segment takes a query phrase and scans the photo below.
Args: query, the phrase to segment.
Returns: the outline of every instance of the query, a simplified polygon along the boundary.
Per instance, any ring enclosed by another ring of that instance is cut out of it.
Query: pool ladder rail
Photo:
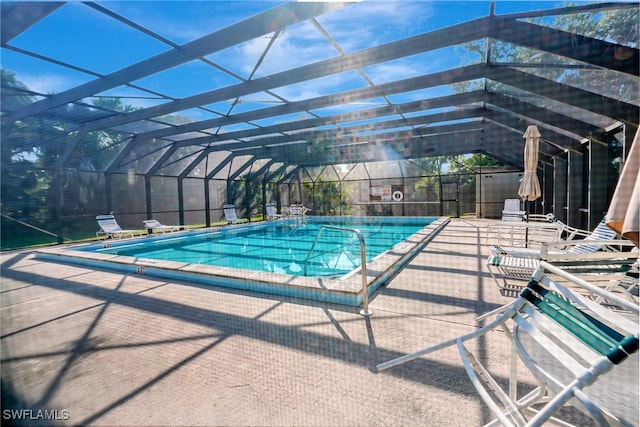
[[[326,225],[322,225],[317,233],[313,243],[306,256],[304,264],[304,274],[306,277],[307,273],[308,261],[322,233],[325,229],[329,229],[348,232],[355,234],[359,241],[361,257],[361,267],[362,285],[363,305],[360,314],[366,317],[370,316],[372,312],[368,307],[368,291],[367,278],[366,255],[366,247],[363,235],[358,229]]]

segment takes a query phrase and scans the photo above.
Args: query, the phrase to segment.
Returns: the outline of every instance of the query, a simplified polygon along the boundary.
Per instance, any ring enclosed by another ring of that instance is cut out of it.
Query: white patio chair
[[[122,229],[119,225],[115,219],[114,215],[97,215],[96,219],[100,228],[100,230],[96,233],[96,237],[99,238],[104,235],[107,238],[122,238],[127,236],[130,237],[135,237],[135,234],[141,235],[141,230],[130,230]]]
[[[525,217],[525,211],[521,210],[520,205],[520,199],[505,199],[502,214],[502,221],[523,221]]]
[[[617,237],[617,233],[606,225],[604,217],[592,232],[587,231],[568,226],[559,221],[555,222],[557,229],[556,239],[548,242],[540,241],[541,245],[553,245],[555,253],[560,253],[564,252],[578,254],[584,254],[596,252],[606,247],[608,243]],[[500,256],[508,255],[511,256],[540,258],[541,248],[524,247],[516,246],[508,246],[497,244],[489,247],[493,255]],[[533,228],[529,230],[532,236],[536,235]],[[573,245],[568,242],[579,241],[579,244]],[[540,227],[534,223],[532,227]],[[564,246],[563,242],[567,242]]]
[[[293,204],[289,206],[288,210],[289,216],[297,217],[306,216],[307,213],[312,211],[308,208],[301,204]]]
[[[524,283],[520,284],[513,281],[526,281],[540,265],[541,261],[545,261],[568,270],[577,275],[590,276],[592,280],[604,283],[604,286],[614,286],[638,260],[640,253],[632,242],[624,240],[586,240],[581,240],[543,243],[540,250],[525,253],[520,256],[507,254],[491,255],[486,260],[486,267],[492,278],[504,296],[515,296],[522,290]],[[608,247],[606,251],[595,250],[591,252],[579,247],[585,246],[591,249],[595,247],[603,248]],[[527,251],[525,247],[520,251]],[[563,250],[557,247],[562,246]]]
[[[149,231],[154,232],[159,232],[163,234],[166,232],[172,232],[181,230],[186,228],[184,226],[178,225],[164,225],[154,219],[149,220],[144,220],[143,223],[144,227]]]
[[[265,218],[265,219],[269,220],[270,219],[279,219],[283,217],[283,215],[277,213],[275,204],[271,203],[267,203],[265,206],[266,211]]]
[[[634,364],[637,360],[638,342],[638,305],[622,300],[618,301],[628,311],[624,313],[613,311],[584,298],[569,288],[551,279],[547,273],[552,272],[571,282],[574,287],[580,287],[613,299],[617,297],[545,262],[541,262],[527,286],[513,302],[483,317],[496,317],[486,325],[470,333],[377,365],[378,370],[387,369],[456,344],[463,365],[475,389],[497,419],[487,425],[524,426],[539,426],[551,420],[569,426],[568,420],[559,420],[558,410],[566,405],[571,405],[590,416],[600,425],[626,425],[630,420],[625,420],[614,406],[617,399],[602,399],[598,394],[598,384],[609,380],[604,374],[613,369],[629,363],[629,356],[634,355]],[[495,330],[501,330],[508,334],[511,344],[511,365],[508,388],[502,388],[490,371],[472,351],[467,343]],[[537,382],[535,390],[518,397],[518,358],[527,367]],[[609,394],[619,391],[622,384],[599,386]],[[637,387],[638,378],[627,378],[631,387]]]
[[[235,224],[242,223],[248,221],[244,218],[238,218],[235,207],[233,204],[227,204],[223,205],[223,210],[225,218],[228,224]]]

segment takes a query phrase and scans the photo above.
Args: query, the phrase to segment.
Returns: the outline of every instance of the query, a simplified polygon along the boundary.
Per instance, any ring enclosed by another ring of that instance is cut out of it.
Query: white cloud
[[[319,22],[340,44],[340,40],[355,40],[347,46],[341,45],[348,52],[359,49],[363,46],[372,46],[402,37],[398,30],[406,27],[408,22],[415,22],[417,15],[422,21],[431,15],[431,7],[423,2],[365,2],[341,9],[338,13],[323,15],[318,18]],[[338,56],[338,52],[320,32],[309,21],[293,26],[278,35],[278,39],[274,42],[253,78],[261,77]],[[273,90],[288,100],[296,100],[310,98],[336,92],[346,84],[353,88],[354,76],[359,80],[355,87],[362,87],[367,84],[353,72],[334,75]],[[420,61],[409,61],[405,59],[368,67],[367,74],[377,83],[415,76],[427,72]],[[231,55],[225,54],[225,61],[233,60],[237,65],[233,69],[241,70],[247,77],[268,45],[272,36],[257,38],[234,48]],[[370,26],[371,22],[382,22],[387,34],[380,34],[370,29],[380,26]]]
[[[329,94],[336,93],[343,90],[347,87],[351,88],[364,87],[368,84],[355,72],[349,72],[336,74],[312,80],[275,89],[273,91],[288,100],[293,101],[312,98]]]
[[[366,75],[375,83],[379,84],[408,78],[423,74],[427,72],[424,68],[424,64],[408,61],[395,61],[397,62],[384,63],[375,65],[365,70]]]
[[[37,74],[21,73],[17,75],[20,81],[33,91],[44,94],[53,94],[61,92],[82,83],[76,79],[72,79],[69,75],[41,74]]]
[[[306,22],[295,26],[280,34],[270,48],[257,71],[256,77],[268,75],[326,59],[340,55],[335,49],[310,23]],[[273,35],[269,37],[261,37],[244,44],[238,48],[239,60],[244,61],[243,71],[248,74],[254,67],[258,59],[263,53]]]
[[[318,20],[341,44],[345,50],[350,51],[377,45],[393,39],[398,39],[407,35],[409,29],[414,32],[421,32],[422,23],[433,16],[432,6],[430,2],[420,1],[415,2],[405,1],[365,1],[346,7],[338,12],[321,16]]]

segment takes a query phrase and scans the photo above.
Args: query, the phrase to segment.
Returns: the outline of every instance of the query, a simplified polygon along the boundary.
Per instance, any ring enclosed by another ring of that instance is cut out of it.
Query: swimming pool
[[[370,224],[358,219],[336,221],[305,220],[303,224],[292,221],[275,221],[249,226],[217,230],[213,232],[185,235],[153,242],[135,241],[104,248],[89,247],[81,250],[118,255],[237,268],[301,276],[326,277],[338,277],[359,268],[361,263],[359,238],[354,233],[334,228],[324,228],[319,235],[320,229],[327,225],[359,230],[365,239],[367,263],[426,226],[424,219],[402,222],[387,220],[380,220]]]
[[[98,243],[39,249],[35,257],[93,267],[114,269],[122,272],[144,274],[160,277],[286,296],[357,306],[362,302],[362,278],[360,274],[360,248],[358,236],[344,229],[357,229],[364,237],[366,249],[368,295],[393,277],[430,239],[434,233],[448,222],[447,218],[426,217],[307,217],[304,221],[290,219],[239,225],[131,239],[102,241]]]

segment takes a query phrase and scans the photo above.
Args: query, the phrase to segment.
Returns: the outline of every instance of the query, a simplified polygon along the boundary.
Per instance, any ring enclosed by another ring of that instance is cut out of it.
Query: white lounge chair
[[[542,245],[552,246],[551,251],[557,253],[565,252],[579,254],[592,253],[602,249],[611,241],[617,237],[617,233],[606,225],[606,221],[604,217],[592,232],[571,227],[566,225],[559,221],[555,222],[557,226],[556,239],[546,242],[541,242]],[[494,256],[502,256],[507,255],[511,256],[540,258],[541,248],[497,245],[491,245],[490,249]],[[537,230],[530,227],[530,234],[534,236]],[[579,240],[580,244],[574,246],[568,243]],[[562,243],[567,242],[566,248]]]
[[[271,203],[267,203],[265,206],[266,211],[265,218],[265,219],[269,220],[270,219],[279,219],[283,217],[283,215],[282,214],[278,214],[276,208],[275,204]]]
[[[236,224],[241,223],[247,221],[246,219],[242,218],[243,219],[238,218],[235,207],[233,204],[227,204],[223,205],[223,210],[225,218],[228,224]]]
[[[591,280],[601,282],[606,286],[613,287],[631,267],[634,263],[638,263],[639,251],[632,242],[623,240],[575,240],[577,241],[554,243],[555,242],[544,243],[536,256],[527,253],[522,256],[517,256],[508,254],[496,255],[491,255],[487,258],[486,267],[503,296],[514,296],[522,290],[524,284],[518,284],[517,281],[528,280],[532,273],[545,261],[565,269],[576,275],[589,276]],[[602,248],[609,244],[612,250],[615,244],[617,250],[600,251],[596,249],[592,252],[580,249],[581,245],[591,249],[598,247]],[[570,248],[563,250],[555,249],[554,244]]]
[[[154,219],[150,220],[144,220],[143,223],[146,230],[153,232],[159,232],[161,233],[178,231],[186,228],[180,225],[164,225]]]
[[[294,217],[300,217],[305,216],[309,212],[312,210],[308,208],[301,204],[293,204],[288,207],[288,215]]]
[[[520,199],[507,199],[504,201],[504,205],[502,213],[502,221],[523,221],[525,217],[525,211],[520,209]]]
[[[486,325],[469,333],[377,365],[378,370],[384,370],[451,346],[457,346],[461,362],[479,396],[497,419],[487,425],[522,426],[540,426],[563,416],[558,412],[564,405],[571,405],[593,418],[596,425],[625,425],[634,423],[615,407],[618,399],[603,399],[599,391],[614,393],[620,382],[610,382],[612,377],[603,375],[614,368],[626,373],[637,358],[638,344],[638,305],[630,303],[563,271],[543,262],[519,297],[509,304],[481,318],[497,316]],[[483,352],[487,344],[476,345],[478,337],[487,340],[500,335],[490,333],[497,330],[507,333],[511,344],[505,355],[500,355],[500,360],[510,360],[509,386],[502,386],[489,367],[484,365],[486,355],[476,356],[475,351]],[[623,306],[627,313],[616,312],[585,298],[572,290],[581,286],[585,291],[594,292]],[[536,388],[523,395],[518,395],[519,364],[524,364],[536,380]],[[571,289],[550,278],[549,271],[572,283]],[[637,385],[638,378],[624,378],[632,387]],[[567,418],[562,425],[570,425]],[[635,418],[637,414],[627,415]]]
[[[121,228],[115,219],[114,215],[98,215],[96,219],[100,227],[100,231],[96,232],[96,237],[99,238],[104,235],[108,238],[116,238],[131,237],[135,237],[136,234],[140,235],[142,231],[138,230],[126,230]]]
[[[560,222],[545,222],[503,221],[491,221],[486,228],[486,245],[490,246],[497,245],[501,246],[526,247],[534,247],[539,246],[541,242],[556,241],[563,239],[564,231],[566,226]]]

